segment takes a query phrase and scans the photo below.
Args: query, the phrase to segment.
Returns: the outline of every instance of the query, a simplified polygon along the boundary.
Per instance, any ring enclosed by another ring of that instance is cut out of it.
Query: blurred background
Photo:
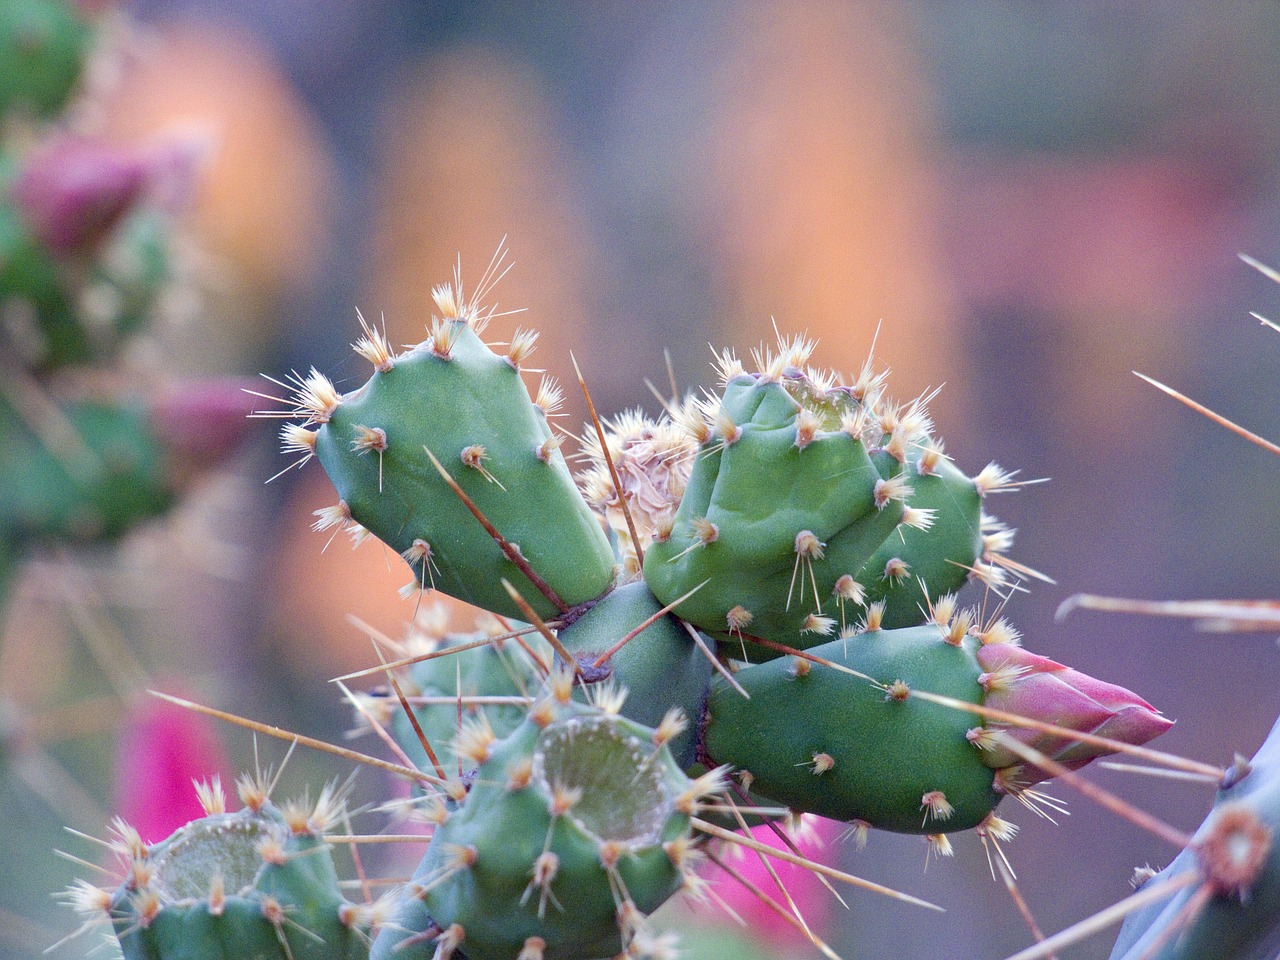
[[[1275,636],[1198,634],[1190,624],[1078,612],[1055,623],[1057,605],[1077,591],[1152,598],[1276,597],[1280,463],[1141,383],[1131,371],[1151,374],[1268,437],[1280,437],[1280,339],[1248,316],[1280,314],[1280,289],[1240,262],[1237,253],[1280,264],[1280,8],[1271,2],[1010,4],[993,0],[685,0],[462,4],[394,0],[137,0],[98,123],[114,137],[140,139],[176,129],[204,131],[216,145],[189,219],[211,283],[198,317],[163,331],[152,349],[179,371],[282,375],[315,366],[348,390],[366,375],[351,350],[358,308],[403,344],[423,339],[431,285],[448,279],[457,260],[474,283],[505,235],[515,265],[494,294],[501,307],[528,311],[496,322],[499,339],[520,323],[542,329],[539,363],[565,380],[572,347],[602,412],[657,405],[642,381],[667,382],[664,348],[681,390],[712,383],[707,342],[746,349],[782,330],[819,336],[818,362],[848,371],[862,364],[874,336],[894,394],[905,399],[945,383],[931,410],[957,464],[973,473],[990,460],[1053,482],[1001,496],[992,509],[1020,531],[1014,556],[1057,579],[1012,602],[1008,612],[1035,651],[1135,689],[1179,722],[1162,747],[1216,763],[1256,748],[1280,708]],[[162,792],[252,757],[248,735],[163,712],[140,691],[152,685],[314,736],[340,739],[350,719],[328,678],[369,665],[372,651],[348,613],[397,636],[414,610],[396,596],[408,570],[379,546],[325,545],[308,525],[334,494],[317,466],[262,482],[283,467],[271,422],[260,424],[232,469],[208,482],[171,518],[104,555],[43,557],[30,566],[7,616],[0,677],[3,702],[40,732],[0,754],[0,957],[32,957],[76,924],[49,896],[86,870],[49,852],[99,857],[61,824],[101,835],[112,811],[164,833],[187,816]],[[926,864],[920,839],[875,836],[863,853],[844,843],[828,853],[843,867],[946,905],[936,916],[861,895],[812,909],[843,958],[1003,957],[1032,941],[973,836],[958,836],[955,860]],[[1125,896],[1134,866],[1166,863],[1173,851],[1058,786],[1072,813],[1056,826],[1010,809],[1024,831],[1008,850],[1029,907],[1049,932]],[[1097,769],[1092,777],[1182,827],[1200,822],[1209,790]],[[285,776],[286,792],[348,772],[325,757],[297,752]],[[357,781],[357,800],[379,797],[386,786],[367,771]],[[1061,956],[1106,957],[1106,934]],[[93,934],[53,954],[83,956]],[[570,424],[586,411],[570,389]]]

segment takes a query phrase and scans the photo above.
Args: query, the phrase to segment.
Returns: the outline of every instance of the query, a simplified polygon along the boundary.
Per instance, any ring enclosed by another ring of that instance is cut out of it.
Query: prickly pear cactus
[[[501,582],[506,579],[544,618],[562,614],[605,593],[614,579],[614,559],[604,533],[574,484],[546,417],[558,401],[558,389],[545,383],[535,400],[530,398],[519,369],[532,346],[532,338],[516,336],[506,356],[495,353],[479,338],[486,319],[457,287],[436,289],[436,303],[441,311],[428,340],[398,356],[372,331],[357,347],[375,366],[371,380],[343,397],[318,373],[306,380],[297,402],[317,429],[292,428],[287,442],[312,447],[341,496],[332,522],[360,525],[400,552],[415,570],[421,589],[432,587],[506,617],[525,616]],[[475,513],[452,489],[445,473],[466,496]]]
[[[705,649],[701,650],[678,618],[662,612],[662,607],[641,582],[615,588],[558,637],[574,658],[580,670],[580,696],[590,696],[595,684],[614,683],[629,691],[621,712],[630,719],[645,726],[658,727],[668,720],[673,710],[689,720],[702,714],[713,669]],[[670,742],[670,749],[677,763],[686,770],[697,761],[693,728],[686,728]],[[637,631],[625,644],[617,645]]]
[[[390,716],[390,731],[409,757],[424,770],[432,768],[423,739],[439,752],[436,759],[452,763],[454,758],[443,751],[453,740],[461,718],[464,723],[484,721],[499,739],[519,726],[527,713],[527,700],[538,689],[542,677],[534,663],[550,663],[550,647],[536,633],[516,639],[492,639],[512,632],[499,627],[520,628],[523,624],[495,624],[467,634],[414,628],[405,647],[410,656],[437,654],[431,659],[422,660],[403,669],[398,687],[411,704],[416,727],[388,690],[378,697]],[[475,764],[465,765],[466,758],[458,758],[464,761],[463,773],[472,773]]]
[[[717,677],[703,720],[703,758],[746,772],[756,792],[795,809],[897,832],[940,834],[972,828],[983,822],[1006,794],[1035,802],[1030,786],[1049,775],[1004,750],[980,717],[912,696],[912,689],[981,705],[1135,743],[1146,742],[1172,725],[1134,695],[1023,651],[1010,641],[1017,639],[1003,622],[975,629],[972,612],[957,612],[949,599],[939,606],[940,622],[894,630],[872,629],[809,650],[824,663],[795,657],[752,666],[735,675],[750,700]],[[1064,765],[1082,765],[1098,754],[1097,749],[1035,731],[1005,731],[1005,736],[1025,736],[1030,745]]]
[[[645,918],[676,892],[702,890],[692,866],[732,842],[865,887],[867,883],[736,832],[808,813],[846,821],[860,837],[870,828],[924,834],[937,854],[950,853],[949,833],[976,827],[985,841],[1015,832],[994,810],[1006,795],[1035,807],[1037,783],[1124,745],[1147,742],[1170,724],[1139,696],[1025,651],[1008,623],[960,608],[953,592],[974,577],[995,588],[1026,569],[1002,558],[1012,535],[983,512],[986,495],[1015,484],[996,466],[969,477],[944,457],[922,402],[894,406],[869,364],[848,384],[808,363],[814,344],[784,341],[750,373],[727,352],[721,356],[722,396],[673,402],[657,421],[631,413],[600,427],[579,492],[548,422],[559,391],[545,382],[532,400],[520,374],[535,338],[517,331],[503,356],[480,339],[489,315],[455,280],[433,292],[438,311],[426,341],[398,353],[368,325],[354,349],[374,366],[369,381],[344,396],[319,372],[297,379],[281,438],[298,465],[318,458],[341,499],[319,512],[316,530],[377,537],[400,552],[414,576],[404,596],[437,589],[489,610],[487,624],[470,637],[428,628],[389,669],[393,685],[357,701],[363,718],[406,764],[394,770],[424,786],[412,801],[433,825],[429,848],[371,950],[376,960],[580,960],[671,955]],[[120,934],[151,950],[164,912],[131,895]],[[309,922],[337,950],[359,951],[327,910]],[[209,867],[185,908],[206,923]],[[275,949],[289,931],[262,929],[263,950]],[[193,958],[224,949],[201,943]]]
[[[1280,953],[1280,844],[1275,843],[1280,824],[1280,721],[1247,766],[1237,766],[1219,790],[1212,811],[1195,834],[1191,845],[1162,870],[1143,877],[1140,890],[1168,889],[1170,895],[1128,916],[1111,955],[1112,960],[1270,960]]]
[[[208,815],[182,827],[162,842],[149,846],[127,825],[117,824],[117,848],[127,861],[127,877],[114,892],[82,884],[72,890],[72,901],[90,923],[110,922],[127,960],[206,957],[280,958],[284,960],[363,960],[368,954],[368,927],[379,918],[379,911],[348,902],[341,893],[324,833],[340,812],[340,803],[327,787],[316,803],[273,805],[262,782],[244,778],[239,786],[244,808],[228,813],[219,783],[199,788]]]
[[[581,960],[619,954],[645,924],[645,918],[683,885],[692,839],[689,816],[708,784],[691,782],[678,768],[659,733],[617,716],[617,701],[590,707],[573,701],[571,673],[560,672],[523,724],[505,739],[496,741],[486,727],[469,726],[459,736],[458,751],[480,762],[465,798],[453,809],[442,809],[430,846],[409,887],[409,906],[378,938],[371,956],[378,960],[452,957],[460,948],[470,960],[541,960],[542,956]]]
[[[887,455],[877,463],[862,436],[866,426],[865,393],[804,370],[814,344],[795,340],[751,374],[726,356],[721,363],[725,384],[723,397],[707,411],[701,446],[674,521],[646,551],[644,578],[658,599],[669,604],[702,583],[697,593],[677,606],[677,614],[702,629],[720,635],[758,635],[793,646],[810,646],[830,636],[838,622],[827,614],[836,607],[835,589],[843,576],[852,582],[873,554],[902,521],[910,487],[899,460]]]

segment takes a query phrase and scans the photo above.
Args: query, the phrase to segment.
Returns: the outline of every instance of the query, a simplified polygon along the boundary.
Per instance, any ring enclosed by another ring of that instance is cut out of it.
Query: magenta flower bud
[[[28,228],[42,244],[58,255],[90,253],[115,227],[125,215],[146,199],[163,203],[186,192],[185,185],[191,181],[203,149],[193,141],[141,148],[120,146],[94,140],[65,136],[25,156],[10,188],[11,197]]]
[[[177,382],[162,391],[150,401],[150,418],[153,429],[166,451],[174,485],[180,488],[215,466],[232,452],[247,432],[250,424],[247,418],[259,401],[245,390],[258,388],[255,380],[226,378]]]
[[[1130,744],[1141,745],[1169,729],[1174,724],[1140,697],[1124,688],[1094,678],[1010,643],[993,643],[979,648],[977,658],[985,672],[978,679],[986,691],[983,705],[1039,721]],[[1094,759],[1115,752],[1105,747],[1031,729],[998,724],[991,724],[1071,770],[1082,767]],[[1014,768],[1005,777],[1023,787],[1050,778],[1054,775],[1024,762],[1021,757],[997,745],[983,752],[983,761],[997,769]]]
[[[56,253],[66,254],[87,251],[98,244],[138,200],[148,181],[153,161],[143,152],[87,140],[67,138],[37,150],[25,157],[11,188],[12,197],[28,227],[40,242]]]

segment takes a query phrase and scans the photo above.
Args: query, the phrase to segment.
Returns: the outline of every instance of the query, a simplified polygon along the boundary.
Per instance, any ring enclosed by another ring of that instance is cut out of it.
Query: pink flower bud
[[[25,155],[9,191],[27,226],[41,243],[57,254],[87,254],[112,232],[121,219],[145,199],[164,204],[186,192],[185,185],[191,181],[201,152],[195,144],[179,143],[141,148],[120,146],[66,135]]]
[[[1169,729],[1173,724],[1139,696],[1124,688],[1094,678],[1012,644],[998,643],[980,647],[976,657],[985,671],[979,681],[988,690],[983,705],[1039,721],[1134,745],[1143,744]],[[1006,733],[1072,770],[1082,767],[1094,758],[1115,752],[1100,745],[1079,742],[1066,736],[991,723]],[[983,761],[995,768],[1018,767],[1009,778],[1023,786],[1051,778],[1052,774],[1024,762],[1015,754],[998,746],[983,752]]]
[[[180,486],[210,469],[232,452],[248,431],[250,422],[246,419],[260,401],[246,392],[246,388],[257,389],[256,381],[227,378],[178,382],[167,388],[150,402],[151,425],[166,451],[176,484]]]

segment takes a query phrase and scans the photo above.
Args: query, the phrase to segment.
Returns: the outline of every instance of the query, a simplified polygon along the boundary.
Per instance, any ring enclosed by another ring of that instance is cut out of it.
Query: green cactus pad
[[[973,481],[944,457],[935,459],[926,474],[921,472],[919,455],[910,458],[911,508],[932,511],[932,523],[926,531],[905,525],[888,537],[856,579],[864,588],[864,603],[884,602],[882,624],[885,629],[913,626],[921,622],[929,601],[962,588],[969,579],[970,570],[982,555],[981,498]],[[900,561],[904,575],[894,576],[888,572],[895,567],[894,561]]]
[[[696,646],[678,619],[668,613],[633,638],[602,666],[608,677],[628,691],[621,712],[635,722],[655,728],[673,707],[679,708],[690,725],[669,744],[673,756],[681,768],[688,769],[695,761],[693,728],[703,708],[712,668],[709,660]],[[643,582],[637,582],[614,589],[567,629],[560,632],[559,639],[593,677],[591,667],[595,660],[640,624],[663,609]]]
[[[746,700],[719,677],[713,679],[704,732],[705,752],[713,761],[751,772],[754,791],[797,810],[840,820],[862,820],[874,827],[905,833],[943,833],[977,826],[997,805],[1001,796],[993,789],[994,771],[983,764],[978,750],[966,737],[975,717],[916,699],[895,700],[883,687],[835,669],[790,658],[746,667],[734,676],[751,697]],[[899,680],[912,687],[979,704],[984,693],[977,680],[983,671],[973,656],[978,640],[967,636],[958,647],[944,641],[936,625],[908,629],[868,632],[812,648],[811,653],[871,677],[886,687]],[[940,791],[953,811],[945,820],[926,815],[923,797]]]
[[[0,304],[10,318],[8,338],[0,333],[0,342],[35,370],[46,371],[67,365],[102,360],[114,354],[124,339],[149,324],[173,275],[170,220],[164,212],[142,207],[126,216],[87,258],[56,255],[34,238],[11,203],[0,204]],[[14,171],[13,160],[0,160],[0,193],[6,192]]]
[[[492,743],[464,801],[436,829],[430,846],[410,885],[409,907],[379,935],[371,955],[376,960],[428,960],[436,955],[438,933],[471,960],[511,960],[540,938],[550,959],[579,960],[617,955],[629,939],[619,928],[655,909],[680,887],[683,874],[665,845],[689,840],[691,827],[678,799],[693,788],[665,748],[655,748],[650,730],[599,709],[568,700],[548,701],[506,739]],[[570,798],[555,816],[552,807],[565,797]]]
[[[161,450],[144,411],[130,405],[88,401],[71,402],[60,408],[59,421],[70,429],[75,440],[55,452],[8,406],[0,400],[0,531],[6,539],[22,544],[50,539],[81,541],[114,538],[144,519],[158,515],[171,504],[174,496]]]
[[[452,344],[445,359],[427,342],[395,358],[388,370],[375,372],[366,385],[342,398],[316,436],[316,453],[354,519],[402,554],[412,550],[417,542],[430,548],[428,557],[415,562],[423,583],[502,615],[519,618],[523,614],[500,583],[509,580],[544,618],[561,612],[519,570],[435,470],[423,448],[427,446],[506,541],[517,545],[531,567],[569,607],[592,600],[606,591],[614,578],[614,559],[606,536],[574,485],[560,452],[543,447],[552,437],[543,411],[533,403],[515,366],[492,352],[464,320],[449,320],[443,325]],[[359,439],[370,431],[384,431],[382,450],[361,449]]]
[[[368,956],[367,936],[356,927],[360,911],[342,897],[328,846],[319,832],[291,829],[281,811],[268,803],[255,810],[246,808],[234,813],[215,813],[188,824],[149,850],[111,899],[110,916],[126,960],[190,960],[213,957],[260,958],[264,960],[362,960]]]
[[[79,80],[93,40],[93,32],[72,0],[6,0],[0,7],[0,117],[16,112],[48,117],[60,112],[66,105]]]
[[[656,597],[667,604],[706,581],[704,588],[676,608],[678,615],[720,638],[735,632],[735,613],[741,632],[795,647],[808,647],[827,639],[840,619],[833,589],[841,576],[855,577],[903,518],[903,504],[898,498],[877,503],[877,484],[883,480],[857,431],[842,429],[842,421],[857,414],[858,404],[846,388],[836,387],[817,398],[809,381],[797,378],[775,381],[744,373],[727,382],[720,408],[721,432],[703,444],[668,537],[647,548],[643,573]],[[800,439],[801,416],[812,417],[817,429],[806,442]],[[811,616],[830,618],[814,630]]]

